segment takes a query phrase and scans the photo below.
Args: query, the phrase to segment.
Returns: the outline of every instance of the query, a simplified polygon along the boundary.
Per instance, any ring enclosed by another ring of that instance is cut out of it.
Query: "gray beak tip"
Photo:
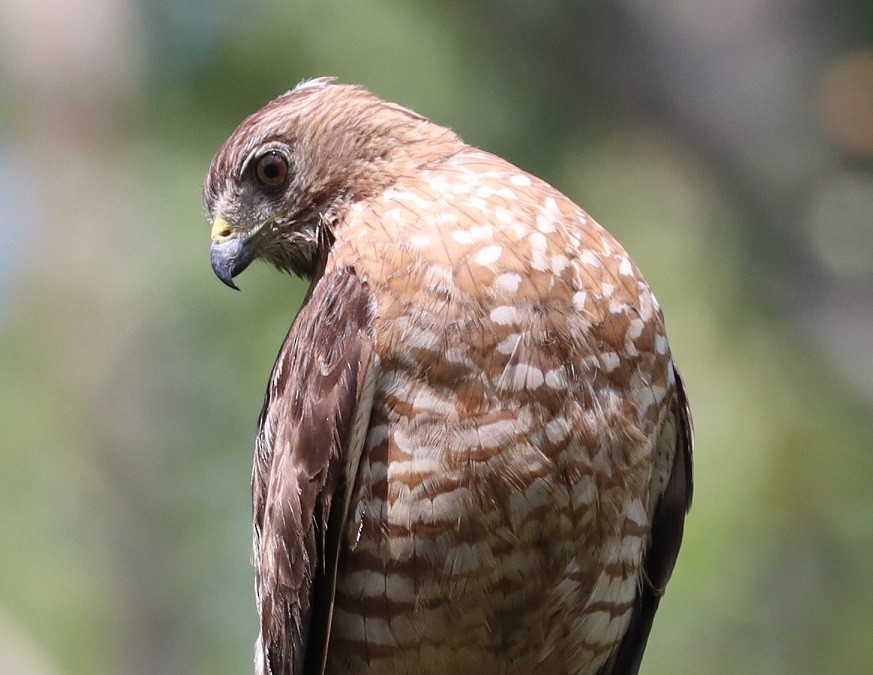
[[[250,263],[253,257],[252,246],[247,242],[236,238],[220,242],[214,242],[211,247],[211,263],[215,274],[225,285],[236,290],[240,290],[232,279],[243,271]]]

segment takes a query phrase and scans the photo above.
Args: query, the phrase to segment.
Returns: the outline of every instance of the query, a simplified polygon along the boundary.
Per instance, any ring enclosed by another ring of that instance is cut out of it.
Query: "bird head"
[[[384,101],[358,86],[333,84],[332,78],[321,78],[303,83],[246,118],[223,144],[213,159],[203,190],[207,217],[212,226],[211,262],[216,275],[227,285],[237,289],[233,279],[258,257],[279,268],[311,279],[322,263],[350,206],[390,186],[401,176],[455,152],[460,142],[454,133],[401,106]]]

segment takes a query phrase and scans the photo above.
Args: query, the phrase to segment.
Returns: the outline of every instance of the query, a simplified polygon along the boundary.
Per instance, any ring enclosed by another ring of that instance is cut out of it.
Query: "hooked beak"
[[[222,216],[217,216],[214,221],[211,234],[212,243],[211,248],[211,263],[216,276],[224,283],[235,290],[239,290],[232,279],[246,269],[253,259],[254,248],[252,244],[251,237],[241,238]]]

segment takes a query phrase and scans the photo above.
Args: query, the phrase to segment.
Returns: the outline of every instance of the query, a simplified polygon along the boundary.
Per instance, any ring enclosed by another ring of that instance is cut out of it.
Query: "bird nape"
[[[466,144],[452,131],[357,87],[320,79],[301,84],[244,120],[218,150],[204,185],[214,271],[227,285],[256,258],[308,279],[311,287],[273,366],[256,439],[253,474],[254,554],[260,631],[255,648],[258,673],[634,673],[639,667],[654,616],[676,560],[692,492],[692,426],[687,400],[670,351],[659,303],[621,244],[557,189],[500,158]]]

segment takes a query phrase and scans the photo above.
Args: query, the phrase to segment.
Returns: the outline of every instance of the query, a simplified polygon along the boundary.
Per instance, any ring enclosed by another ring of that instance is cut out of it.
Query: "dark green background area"
[[[103,3],[0,1],[0,672],[21,673],[250,673],[256,626],[250,548],[249,478],[254,429],[270,367],[305,290],[302,283],[257,264],[238,279],[243,293],[228,291],[211,273],[200,191],[212,154],[242,117],[305,78],[327,74],[361,84],[455,129],[462,137],[543,177],[573,198],[624,243],[659,296],[697,423],[696,494],[679,563],[654,627],[644,673],[867,673],[873,670],[873,189],[869,153],[852,145],[828,101],[828,84],[851,59],[870,59],[873,30],[868,2],[670,0],[661,3],[540,1],[367,2],[107,0]],[[844,107],[873,129],[872,69],[860,68]]]

